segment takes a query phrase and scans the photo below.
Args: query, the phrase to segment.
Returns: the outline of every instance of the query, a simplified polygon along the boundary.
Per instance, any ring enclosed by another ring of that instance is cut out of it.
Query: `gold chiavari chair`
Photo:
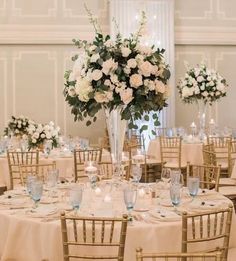
[[[183,261],[183,260],[188,261],[221,261],[221,252],[213,253],[143,253],[142,248],[138,248],[137,250],[136,248],[136,261]]]
[[[215,189],[217,192],[219,188],[220,169],[220,166],[216,166],[210,165],[209,166],[205,165],[190,165],[189,161],[187,164],[187,179],[188,181],[188,177],[194,176],[198,176],[200,179],[200,188],[205,189]]]
[[[102,148],[98,148],[100,149],[81,150],[74,150],[74,163],[75,179],[75,183],[78,179],[79,178],[84,178],[88,176],[84,175],[84,163],[87,161],[93,161],[97,163],[99,163],[101,162],[102,154]]]
[[[55,170],[56,170],[56,162],[54,161],[50,162],[52,163],[48,163],[42,164],[44,163],[38,164],[36,164],[20,165],[19,168],[21,180],[21,184],[24,185],[26,184],[26,180],[28,175],[30,175],[37,176],[40,180],[45,181],[47,176],[48,171]]]
[[[124,261],[124,253],[126,236],[128,216],[124,214],[122,218],[112,218],[76,217],[66,216],[64,212],[61,215],[61,227],[64,257],[64,261],[74,260],[73,258],[85,260],[89,259],[100,260],[115,260]],[[92,255],[92,249],[96,249],[95,253],[99,253],[98,249],[102,251],[105,254],[100,254]],[[106,254],[108,249],[113,250],[113,254]],[[87,253],[82,255],[81,251],[84,246],[87,250],[82,253]],[[69,228],[72,228],[73,223],[73,233],[69,233]],[[71,252],[73,247],[74,253]],[[77,247],[78,251],[75,251]]]
[[[99,173],[100,171],[99,175],[101,178],[102,179],[110,179],[112,178],[113,170],[113,166],[112,162],[100,162],[99,165]]]
[[[181,161],[181,157],[182,141],[181,137],[159,137],[160,141],[160,150],[162,167],[165,165],[166,168],[177,169],[177,168],[180,169],[185,168],[187,167],[183,165]]]
[[[10,176],[10,189],[13,189],[14,187],[14,181],[19,182],[17,183],[21,182],[20,172],[19,167],[21,165],[38,164],[39,158],[39,152],[37,151],[24,152],[12,151],[7,151],[8,164],[9,168]]]
[[[207,143],[209,144],[213,144],[216,155],[217,164],[220,164],[221,166],[221,174],[227,174],[227,178],[231,176],[231,169],[232,171],[231,164],[232,160],[231,159],[231,144],[232,138],[231,136],[227,137],[209,137],[208,135],[207,139]]]
[[[193,244],[199,248],[201,247],[201,243],[209,244],[210,246],[213,242],[218,245],[216,247],[207,249],[208,250],[204,252],[211,252],[222,251],[222,261],[226,261],[227,259],[229,245],[229,241],[231,225],[233,208],[231,204],[227,209],[216,211],[212,211],[199,214],[189,214],[185,211],[182,215],[182,252],[186,253],[189,252],[189,247],[194,245]],[[201,250],[197,250],[200,252]]]
[[[213,143],[210,144],[204,145],[203,146],[202,152],[203,154],[203,161],[204,165],[208,165],[217,166],[216,154],[215,152]]]

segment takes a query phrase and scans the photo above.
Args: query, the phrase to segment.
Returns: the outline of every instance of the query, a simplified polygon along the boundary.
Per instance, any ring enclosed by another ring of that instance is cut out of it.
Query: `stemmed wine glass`
[[[83,186],[78,184],[77,184],[71,188],[70,191],[70,202],[72,206],[75,211],[75,213],[76,215],[81,205],[83,193]]]
[[[187,185],[188,187],[189,193],[192,198],[192,202],[196,196],[197,196],[199,188],[199,182],[200,184],[199,177],[188,177]]]
[[[170,186],[170,196],[172,203],[174,207],[175,212],[177,212],[177,207],[180,203],[181,197],[181,184],[176,183],[172,183]]]
[[[124,190],[124,200],[128,214],[129,220],[132,221],[131,211],[132,211],[136,202],[137,195],[137,191],[135,187],[131,186],[127,186]]]
[[[165,185],[166,188],[168,186],[166,185],[170,182],[171,176],[171,169],[167,168],[164,168],[162,169],[161,178]]]
[[[175,169],[177,170],[172,170],[170,174],[170,183],[173,184],[180,184],[182,188],[184,185],[184,179],[182,173],[181,175],[181,170]]]
[[[30,196],[31,192],[32,183],[36,181],[37,179],[37,177],[33,175],[28,175],[26,178],[26,187],[29,194]]]
[[[43,191],[43,182],[39,180],[36,180],[31,182],[31,191],[30,195],[33,200],[35,204],[35,208],[39,207],[38,206],[38,204],[41,199]]]

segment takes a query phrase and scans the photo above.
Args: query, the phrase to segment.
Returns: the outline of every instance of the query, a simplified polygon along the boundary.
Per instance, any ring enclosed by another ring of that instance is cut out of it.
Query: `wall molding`
[[[236,27],[230,27],[232,28],[226,27],[175,27],[175,44],[184,45],[236,45]]]
[[[72,38],[78,38],[92,40],[94,35],[91,25],[71,26],[50,26],[52,25],[36,26],[37,25],[27,26],[18,25],[14,26],[0,26],[0,45],[3,44],[68,44],[68,45],[72,44]],[[215,27],[180,27],[176,26],[175,29],[175,44],[178,45],[236,45],[236,27]],[[109,32],[109,26],[103,26],[104,32]]]

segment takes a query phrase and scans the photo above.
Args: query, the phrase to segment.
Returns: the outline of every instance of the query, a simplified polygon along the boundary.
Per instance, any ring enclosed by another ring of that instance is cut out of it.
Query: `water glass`
[[[46,141],[45,143],[44,141],[44,145],[43,149],[45,157],[48,157],[52,149],[52,142],[50,141]]]
[[[58,179],[59,175],[59,170],[55,169],[56,170],[49,170],[47,174],[47,178],[46,183],[47,183],[47,187],[52,188],[56,186],[57,184]]]
[[[77,184],[71,188],[70,191],[69,195],[71,206],[72,204],[73,209],[77,212],[79,209],[82,201],[83,191],[83,186],[78,184]]]
[[[30,195],[32,199],[33,199],[35,204],[35,208],[37,207],[40,200],[42,196],[43,190],[43,185],[42,181],[38,180],[34,180],[36,181],[31,182],[31,191]]]
[[[88,161],[84,163],[84,167],[85,175],[89,176],[88,177],[92,188],[96,187],[96,183],[98,178],[98,166],[96,162],[92,161]]]
[[[194,199],[197,195],[198,194],[199,186],[200,180],[199,182],[199,177],[188,177],[187,185],[188,187],[189,193],[192,198],[193,201]]]
[[[176,207],[180,204],[181,196],[181,185],[176,183],[172,183],[170,187],[170,195],[171,201],[176,211]]]
[[[165,184],[166,186],[168,182],[169,182],[171,178],[171,169],[167,168],[163,168],[162,170],[161,177],[162,180]]]
[[[138,165],[133,165],[132,168],[132,174],[133,180],[135,183],[139,183],[140,180],[142,176],[142,168]]]
[[[129,186],[124,189],[124,200],[128,213],[129,217],[132,219],[131,215],[131,211],[132,211],[136,202],[137,195],[137,191],[135,187],[131,186]]]
[[[31,190],[32,184],[33,182],[37,181],[37,177],[33,175],[28,175],[26,179],[26,187],[29,194],[30,195],[31,194]]]
[[[181,170],[172,170],[170,174],[170,183],[173,184],[180,184],[183,188],[184,183],[184,179],[182,173],[181,175]]]

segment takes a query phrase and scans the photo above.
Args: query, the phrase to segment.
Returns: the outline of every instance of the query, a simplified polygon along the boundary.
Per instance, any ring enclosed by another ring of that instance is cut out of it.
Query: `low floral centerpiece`
[[[222,97],[226,96],[227,86],[226,80],[222,77],[219,73],[212,69],[208,69],[205,64],[201,64],[194,68],[191,68],[186,72],[185,77],[181,78],[177,87],[181,98],[183,102],[187,103],[191,103],[201,99],[205,103],[211,104],[218,100]]]
[[[7,126],[4,130],[4,135],[11,137],[17,137],[15,136],[21,137],[28,134],[27,129],[29,125],[29,124],[33,123],[33,121],[26,117],[22,115],[18,117],[12,116],[11,115],[11,119],[8,122]]]
[[[28,135],[28,145],[29,149],[35,148],[39,148],[43,146],[45,142],[50,142],[52,147],[53,148],[54,148],[58,147],[59,143],[59,136],[60,128],[55,126],[54,122],[50,121],[49,124],[44,124],[46,125],[40,124],[35,124],[37,123],[30,124],[28,128],[27,127]]]
[[[207,104],[212,105],[213,103],[221,98],[226,96],[228,86],[225,79],[217,72],[215,70],[207,68],[207,66],[203,63],[194,68],[188,68],[187,72],[186,72],[184,77],[180,79],[177,86],[181,100],[185,103],[191,103],[195,102],[198,103],[200,135],[202,139],[204,135],[206,112]]]
[[[65,83],[64,94],[66,102],[72,107],[71,112],[74,116],[75,121],[82,121],[86,119],[88,127],[91,123],[96,121],[97,113],[101,110],[105,109],[107,118],[110,118],[108,128],[110,138],[120,136],[117,141],[110,142],[114,155],[116,151],[119,155],[121,150],[116,147],[123,147],[122,134],[113,129],[118,126],[121,124],[113,122],[114,118],[121,120],[127,120],[129,128],[139,129],[135,121],[144,118],[147,122],[149,119],[149,113],[153,112],[152,117],[156,126],[159,126],[158,113],[167,105],[166,101],[169,94],[169,89],[167,84],[170,77],[170,72],[169,67],[166,63],[163,55],[165,50],[157,48],[154,46],[149,47],[141,44],[142,31],[146,22],[145,14],[143,12],[138,30],[128,38],[123,38],[117,29],[116,39],[111,39],[111,36],[103,34],[97,21],[87,9],[91,23],[93,24],[95,31],[95,37],[93,41],[89,42],[85,40],[73,40],[74,44],[79,50],[78,54],[73,57],[74,67],[65,73]],[[147,129],[147,125],[143,124],[140,130],[141,132]],[[117,133],[112,135],[112,131]]]

